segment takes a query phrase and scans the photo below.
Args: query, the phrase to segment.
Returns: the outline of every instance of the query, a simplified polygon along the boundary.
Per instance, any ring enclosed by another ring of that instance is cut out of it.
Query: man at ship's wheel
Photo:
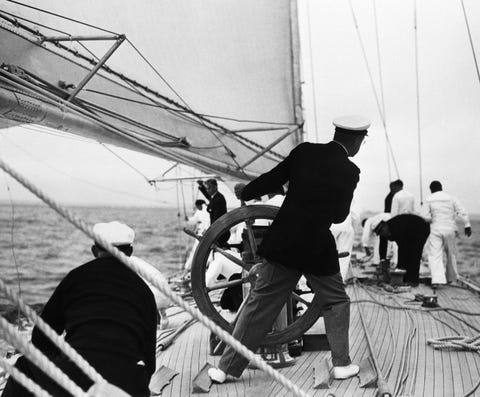
[[[334,239],[329,229],[332,223],[340,223],[348,216],[354,191],[359,180],[360,170],[349,159],[357,154],[370,126],[368,121],[358,116],[346,116],[334,120],[335,130],[334,139],[326,144],[302,143],[291,151],[287,158],[270,171],[258,177],[247,185],[239,184],[235,186],[236,197],[245,201],[273,192],[288,181],[289,187],[286,197],[276,217],[259,246],[258,254],[266,260],[256,268],[257,278],[253,289],[240,313],[232,335],[253,352],[258,348],[302,275],[306,277],[314,293],[321,298],[326,331],[332,354],[333,376],[337,379],[344,379],[357,375],[359,367],[351,363],[349,352],[349,335],[350,301],[345,289],[339,270],[338,254]],[[240,377],[249,361],[229,346],[225,350],[217,368],[210,368],[208,374],[213,381],[223,383],[228,375]]]

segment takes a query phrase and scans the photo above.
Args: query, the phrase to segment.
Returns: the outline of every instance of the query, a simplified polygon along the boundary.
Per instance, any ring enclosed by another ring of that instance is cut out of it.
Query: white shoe
[[[333,377],[336,379],[346,379],[357,375],[358,374],[360,369],[358,365],[352,364],[345,366],[334,366],[333,369]]]
[[[226,379],[226,373],[219,369],[215,367],[211,367],[213,368],[209,368],[207,373],[211,380],[216,383],[224,383]]]

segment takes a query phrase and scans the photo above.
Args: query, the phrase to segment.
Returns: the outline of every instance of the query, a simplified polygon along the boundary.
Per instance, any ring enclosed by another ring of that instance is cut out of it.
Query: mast
[[[296,145],[303,141],[303,122],[304,124],[303,114],[301,90],[300,54],[300,42],[298,18],[298,7],[297,0],[291,0],[290,5],[290,27],[291,47],[292,51],[291,55],[292,63],[292,87],[293,93],[292,97],[293,101],[293,112],[295,125],[296,124],[300,126],[294,134],[294,140]]]

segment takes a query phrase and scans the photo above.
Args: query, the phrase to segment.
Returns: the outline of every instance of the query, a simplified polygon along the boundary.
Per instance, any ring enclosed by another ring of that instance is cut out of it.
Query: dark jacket
[[[210,214],[210,220],[212,225],[216,220],[227,212],[227,206],[225,198],[221,193],[217,191],[215,195],[212,197],[208,194],[204,185],[200,185],[199,189],[207,199],[209,202],[207,206],[207,210]]]
[[[45,306],[41,317],[58,333],[66,332],[65,340],[88,361],[110,382],[118,386],[131,394],[137,394],[143,390],[148,391],[148,383],[155,370],[156,353],[156,321],[157,311],[154,296],[150,289],[137,274],[115,259],[109,258],[96,259],[73,270],[62,280]],[[59,350],[35,327],[32,334],[32,343],[49,357],[59,359]],[[142,368],[143,372],[135,379],[129,379],[135,376]],[[136,364],[141,361],[145,363],[143,367]]]
[[[414,244],[414,246],[418,242],[423,246],[424,243],[430,232],[430,225],[425,219],[417,215],[411,214],[400,214],[387,221],[389,227],[390,235],[388,239],[397,243],[399,247],[404,245],[408,246]]]
[[[283,204],[259,247],[258,253],[268,260],[315,275],[332,275],[339,272],[338,255],[334,239],[329,229],[332,223],[340,223],[348,216],[354,191],[359,179],[359,169],[350,161],[344,148],[336,142],[325,144],[302,143],[291,151],[287,158],[270,171],[257,178],[246,186],[242,194],[242,199],[249,200],[276,190],[288,181],[289,187]]]

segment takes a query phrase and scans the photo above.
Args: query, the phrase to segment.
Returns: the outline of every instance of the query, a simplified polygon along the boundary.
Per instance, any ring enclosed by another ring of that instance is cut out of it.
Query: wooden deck
[[[358,309],[360,304],[383,374],[395,396],[463,396],[475,386],[480,377],[480,354],[474,352],[435,350],[427,344],[427,339],[455,335],[475,336],[480,334],[480,317],[442,311],[427,311],[397,310],[370,303],[356,303],[354,301],[368,299],[395,306],[404,305],[420,308],[420,302],[411,302],[416,294],[432,295],[432,289],[422,284],[408,292],[393,294],[373,284],[359,287],[348,286],[348,292],[352,300],[350,334],[351,358],[357,364],[369,355]],[[195,323],[181,334],[169,348],[159,354],[157,358],[157,368],[163,365],[178,372],[169,385],[163,388],[162,396],[175,397],[192,395],[192,380],[206,362],[216,365],[220,357],[208,355],[208,330],[199,323]],[[279,371],[312,396],[326,396],[330,393],[336,396],[375,396],[376,388],[360,388],[358,377],[343,381],[333,381],[329,389],[314,389],[313,367],[323,359],[331,355],[327,351],[314,352],[303,352],[294,365]],[[277,384],[261,371],[247,369],[239,380],[231,378],[223,385],[212,385],[209,396],[289,396],[289,392]],[[437,292],[440,307],[450,307],[469,312],[480,312],[480,295],[458,286],[445,286]],[[187,318],[179,315],[173,321],[179,323]],[[480,389],[469,395],[480,396]]]

